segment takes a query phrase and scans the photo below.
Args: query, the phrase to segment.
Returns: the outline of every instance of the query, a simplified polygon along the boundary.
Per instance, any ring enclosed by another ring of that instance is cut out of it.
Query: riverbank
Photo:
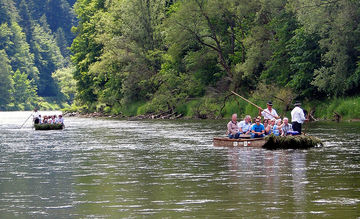
[[[258,110],[251,105],[234,97],[233,97],[226,101],[222,101],[218,99],[204,99],[192,100],[185,103],[172,110],[165,111],[149,112],[145,110],[147,103],[136,103],[130,104],[126,107],[117,107],[101,109],[96,112],[89,112],[86,107],[73,106],[65,108],[62,110],[66,116],[90,117],[95,118],[99,117],[118,118],[123,118],[132,120],[151,119],[216,119],[229,118],[233,113],[237,113],[241,117],[247,115],[258,116]],[[304,101],[302,108],[310,113],[310,119],[315,121],[320,120],[329,121],[327,120],[360,121],[360,97],[351,97],[347,98],[338,98],[330,100],[320,101]],[[292,107],[281,102],[282,101],[274,100],[274,107],[281,117],[291,117],[290,114]],[[265,108],[265,102],[260,100],[253,99],[252,101]]]

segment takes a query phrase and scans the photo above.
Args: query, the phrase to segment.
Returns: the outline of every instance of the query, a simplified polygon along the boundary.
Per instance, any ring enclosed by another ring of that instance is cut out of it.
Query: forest
[[[255,114],[257,109],[233,96],[229,91],[235,91],[263,107],[270,99],[281,114],[286,114],[293,106],[294,100],[300,100],[308,110],[319,116],[330,116],[335,111],[346,117],[360,118],[360,2],[356,0],[251,0],[80,0],[74,1],[56,0],[0,0],[0,60],[0,108],[8,110],[27,109],[35,106],[49,107],[54,103],[69,110],[128,116],[167,113],[174,115],[201,118],[220,118],[235,112],[242,114]]]
[[[71,103],[74,97],[76,83],[72,76],[70,54],[69,48],[75,36],[71,31],[72,26],[76,25],[76,17],[73,8],[74,0],[0,0],[0,110],[31,110],[35,107],[46,108],[59,108],[65,103]],[[63,89],[63,83],[68,85],[72,83],[74,85],[71,92]]]

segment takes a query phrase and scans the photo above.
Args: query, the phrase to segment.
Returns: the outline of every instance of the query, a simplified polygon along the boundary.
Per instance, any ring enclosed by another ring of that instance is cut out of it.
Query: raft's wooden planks
[[[261,147],[265,144],[265,140],[264,138],[246,139],[230,139],[226,137],[214,137],[213,140],[213,144],[214,146],[225,147]]]

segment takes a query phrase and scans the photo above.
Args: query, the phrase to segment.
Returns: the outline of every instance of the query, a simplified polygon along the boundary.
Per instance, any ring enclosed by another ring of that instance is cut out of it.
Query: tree
[[[0,109],[4,110],[6,107],[6,106],[10,101],[10,92],[12,83],[11,82],[11,70],[10,61],[7,56],[6,52],[4,50],[0,50]]]
[[[46,17],[43,16],[40,24],[34,24],[32,34],[33,32],[32,41],[32,49],[34,53],[35,57],[35,64],[39,70],[40,74],[39,77],[40,77],[38,85],[38,94],[41,96],[56,96],[59,94],[59,90],[53,79],[51,75],[55,70],[64,66],[64,59],[60,51],[59,47],[57,47],[54,37],[51,35],[51,31],[48,26],[46,21]]]
[[[359,51],[360,41],[359,43],[360,32],[358,31],[360,26],[360,2],[348,0],[326,1],[319,0],[313,1],[306,1],[294,1],[293,6],[298,18],[302,23],[309,34],[316,34],[320,35],[319,44],[322,51],[321,59],[322,65],[314,71],[314,78],[312,85],[316,86],[318,90],[327,93],[328,96],[343,96],[347,91],[352,90],[359,85],[358,77],[353,77],[354,73],[356,74],[357,63],[360,55]]]
[[[37,100],[36,86],[34,86],[32,81],[28,79],[28,77],[26,73],[21,73],[18,69],[14,74],[12,78],[13,87],[11,90],[11,101],[15,106],[15,108],[23,110],[27,110],[32,109],[35,104],[36,104]]]
[[[61,92],[65,97],[66,100],[70,105],[74,99],[76,92],[76,82],[74,78],[73,77],[73,73],[75,70],[76,69],[72,66],[68,67],[56,70],[52,75],[52,76],[57,84],[58,84],[61,90]]]

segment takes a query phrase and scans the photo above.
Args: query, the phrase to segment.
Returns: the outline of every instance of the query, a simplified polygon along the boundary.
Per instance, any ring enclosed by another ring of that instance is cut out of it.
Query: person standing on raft
[[[33,116],[33,120],[34,124],[38,124],[41,123],[40,119],[40,115],[37,108],[35,108],[34,111]]]
[[[300,133],[298,134],[301,134],[302,124],[306,121],[303,109],[300,108],[301,104],[299,101],[296,101],[294,105],[295,107],[291,112],[292,121],[292,125],[293,131],[296,131]]]
[[[270,120],[274,119],[278,119],[280,118],[277,113],[275,109],[272,108],[273,105],[271,101],[267,102],[267,109],[266,109],[261,112],[260,111],[263,109],[259,108],[259,112],[264,118],[264,120],[266,119]]]

